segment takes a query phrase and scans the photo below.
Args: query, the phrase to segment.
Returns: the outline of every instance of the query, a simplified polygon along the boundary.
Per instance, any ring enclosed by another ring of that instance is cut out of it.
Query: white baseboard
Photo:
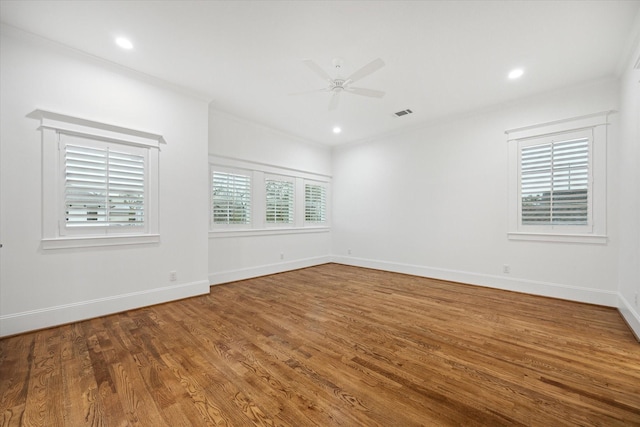
[[[621,294],[619,294],[619,298],[618,309],[619,311],[634,334],[636,339],[640,342],[640,314],[633,307],[629,301]]]
[[[209,293],[210,286],[207,280],[199,281],[143,291],[117,295],[108,297],[23,312],[0,316],[0,337],[51,327],[134,309]]]
[[[640,315],[624,297],[617,292],[597,290],[560,284],[474,273],[360,258],[336,256],[324,256],[214,273],[209,275],[209,282],[201,281],[108,297],[0,316],[0,337],[46,328],[157,304],[209,293],[209,286],[224,283],[314,266],[331,262],[463,283],[531,294],[614,307],[618,309],[636,336],[640,339]]]
[[[319,257],[307,258],[287,262],[264,265],[241,269],[230,270],[209,274],[209,284],[214,285],[252,278],[272,274],[284,272],[313,266],[328,263],[332,261],[331,256],[323,256]]]
[[[537,281],[492,275],[406,264],[350,257],[334,256],[331,261],[342,264],[363,267],[407,274],[493,288],[543,296],[613,307],[618,307],[618,293],[614,291],[608,291]]]

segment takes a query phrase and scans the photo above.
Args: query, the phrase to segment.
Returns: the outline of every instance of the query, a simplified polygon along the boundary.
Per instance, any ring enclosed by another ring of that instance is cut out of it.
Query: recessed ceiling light
[[[133,48],[133,45],[131,41],[123,37],[117,37],[115,41],[117,45],[124,49],[125,49],[129,50]]]
[[[333,128],[333,133],[338,134],[342,132],[340,131],[342,131],[340,127],[337,126]]]
[[[520,78],[523,74],[524,73],[523,69],[518,68],[513,70],[508,74],[508,78],[511,79],[515,79]]]

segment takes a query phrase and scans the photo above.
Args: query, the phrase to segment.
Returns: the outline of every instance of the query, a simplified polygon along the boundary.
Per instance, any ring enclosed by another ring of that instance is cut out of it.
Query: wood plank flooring
[[[614,309],[334,264],[325,265],[213,287],[208,295],[2,339],[0,343],[0,426],[386,426],[640,426],[640,345]]]

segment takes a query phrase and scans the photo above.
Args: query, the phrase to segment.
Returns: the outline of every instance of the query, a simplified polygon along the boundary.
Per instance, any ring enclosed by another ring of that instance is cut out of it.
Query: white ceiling
[[[505,102],[562,87],[616,75],[620,61],[628,54],[637,26],[640,1],[199,1],[0,1],[0,19],[4,23],[197,92],[210,101],[214,107],[310,140],[333,145],[367,138],[439,118]],[[328,111],[329,93],[320,92],[297,97],[288,94],[325,87],[325,83],[302,63],[302,59],[312,59],[333,75],[332,59],[336,57],[344,58],[343,78],[378,57],[384,59],[386,66],[358,82],[357,86],[386,91],[382,100],[343,93],[337,110]],[[124,52],[112,40],[121,34],[131,39],[136,48]],[[526,69],[522,79],[509,81],[506,74],[516,66]],[[398,119],[392,113],[410,107],[415,113]],[[331,132],[336,124],[344,129],[338,136]]]

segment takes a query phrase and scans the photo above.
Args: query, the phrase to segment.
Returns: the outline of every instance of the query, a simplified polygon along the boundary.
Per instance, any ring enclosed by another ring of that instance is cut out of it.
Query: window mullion
[[[109,201],[110,197],[110,186],[111,182],[110,171],[111,152],[109,146],[106,149],[106,164],[105,169],[106,179],[105,204],[106,224],[108,227],[111,223],[111,215],[110,211],[111,209]]]
[[[550,160],[550,202],[549,200],[550,206],[550,224],[553,228],[555,221],[554,209],[555,201],[555,151],[556,145],[552,141],[551,145]]]

